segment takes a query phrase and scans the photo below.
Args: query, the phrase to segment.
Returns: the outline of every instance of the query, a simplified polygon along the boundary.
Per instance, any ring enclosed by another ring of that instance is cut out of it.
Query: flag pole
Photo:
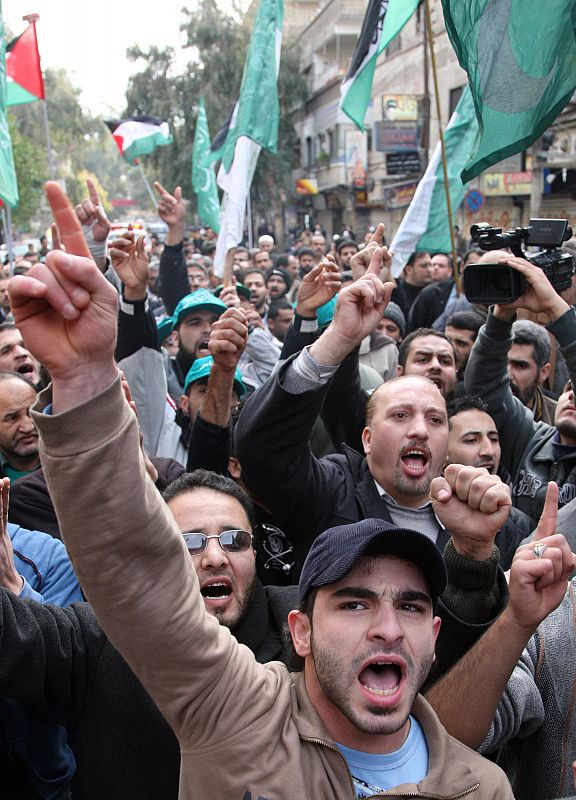
[[[441,118],[441,113],[437,71],[431,17],[429,0],[425,0],[426,25],[427,29],[433,76],[436,107],[438,122],[439,139],[441,146],[442,161],[444,182],[444,187],[450,236],[453,272],[457,294],[461,294],[460,277],[458,271],[458,267],[453,224],[453,219],[450,196],[444,136]]]
[[[223,278],[223,286],[226,287],[233,285],[234,267],[234,255],[236,251],[236,247],[231,247],[227,252],[225,258],[225,262]]]
[[[248,190],[247,197],[247,219],[248,241],[248,246],[250,250],[253,248],[253,225],[252,218],[251,195],[251,185]]]
[[[156,197],[153,192],[149,182],[143,170],[142,165],[140,160],[138,160],[137,163],[142,179],[146,188],[151,199],[155,209],[158,210],[158,203]]]
[[[45,132],[48,155],[49,169],[52,181],[56,179],[56,168],[49,129],[49,125],[47,101],[44,99],[43,106],[43,112]]]
[[[14,271],[13,243],[12,238],[11,211],[11,207],[7,205],[2,208],[2,220],[5,233],[10,267],[10,275],[12,275]]]

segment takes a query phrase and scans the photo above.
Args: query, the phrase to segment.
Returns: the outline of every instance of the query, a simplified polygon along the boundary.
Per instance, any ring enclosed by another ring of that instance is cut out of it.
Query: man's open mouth
[[[403,668],[401,663],[384,659],[377,659],[370,662],[363,668],[358,677],[360,684],[370,693],[380,697],[392,696],[397,692],[403,677]]]
[[[200,357],[205,356],[210,354],[209,347],[209,339],[204,339],[199,342],[197,349]]]
[[[201,593],[204,598],[215,600],[224,600],[229,598],[232,594],[232,586],[230,580],[223,578],[220,578],[206,581],[201,587]]]
[[[420,475],[426,470],[431,457],[431,453],[427,447],[416,446],[412,446],[403,449],[401,453],[401,460],[405,470],[409,474]]]
[[[483,461],[485,462],[478,463],[476,466],[480,468],[484,468],[491,474],[495,473],[495,462],[493,461]]]
[[[443,378],[437,375],[427,375],[428,380],[435,384],[440,391],[443,391],[444,387],[444,382]]]
[[[29,375],[33,373],[34,372],[34,368],[32,364],[28,363],[24,363],[19,366],[16,370],[18,374],[25,375]]]

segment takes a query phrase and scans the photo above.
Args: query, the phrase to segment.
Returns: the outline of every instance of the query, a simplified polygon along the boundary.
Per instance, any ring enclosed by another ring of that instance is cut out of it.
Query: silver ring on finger
[[[542,559],[547,548],[547,544],[535,544],[532,549],[535,558],[538,559]]]

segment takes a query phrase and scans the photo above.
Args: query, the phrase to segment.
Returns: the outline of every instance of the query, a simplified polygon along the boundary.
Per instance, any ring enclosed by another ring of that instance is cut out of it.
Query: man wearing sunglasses
[[[164,493],[164,497],[181,531],[200,583],[200,589],[207,610],[224,625],[234,631],[249,611],[258,585],[260,595],[267,591],[257,584],[255,564],[255,551],[252,545],[252,510],[243,491],[231,480],[197,469],[194,473],[184,474],[170,485]],[[223,494],[212,487],[227,486],[227,493]],[[279,635],[282,629],[282,621],[273,629]],[[294,598],[294,592],[290,587],[287,597]],[[237,506],[243,499],[242,514]]]
[[[78,765],[73,788],[86,800],[125,800],[132,797],[141,800],[177,800],[180,754],[176,737],[131,670],[100,628],[88,603],[78,603],[62,608],[28,601],[0,588],[0,693],[43,708],[50,704],[51,717],[79,732],[73,743]],[[237,640],[251,649],[258,661],[287,660],[291,652],[282,633],[289,611],[297,605],[297,587],[263,587],[256,577],[255,552],[252,545],[253,513],[251,500],[233,480],[202,469],[179,477],[165,490],[164,499],[182,534],[190,555],[182,565],[188,571],[192,562],[197,574],[206,610],[233,633]],[[154,569],[159,578],[163,568],[160,561]]]

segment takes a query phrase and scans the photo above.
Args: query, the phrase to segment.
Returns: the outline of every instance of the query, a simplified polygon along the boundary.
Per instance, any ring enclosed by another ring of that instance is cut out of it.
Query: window
[[[462,95],[465,86],[461,86],[450,90],[449,97],[449,109],[448,120],[450,119]]]
[[[328,148],[329,148],[328,152],[331,157],[335,157],[337,154],[337,137],[335,129],[331,129],[327,131],[328,137]]]
[[[416,30],[416,34],[421,34],[424,32],[425,24],[425,10],[424,3],[420,0],[420,1],[416,10],[415,19]]]
[[[400,51],[402,46],[401,43],[401,36],[399,33],[390,43],[386,49],[386,57],[389,57]]]

